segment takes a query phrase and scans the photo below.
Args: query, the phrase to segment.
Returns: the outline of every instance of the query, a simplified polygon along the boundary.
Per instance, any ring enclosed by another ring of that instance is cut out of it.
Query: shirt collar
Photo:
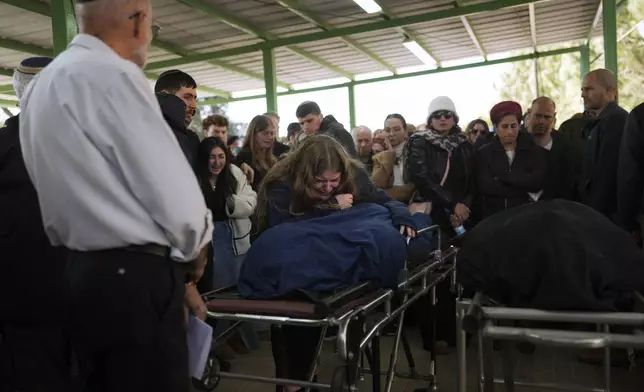
[[[104,52],[106,54],[110,54],[116,56],[118,55],[107,45],[103,41],[96,37],[91,35],[85,34],[79,34],[74,37],[70,44],[70,47],[75,46],[80,46],[91,50]]]

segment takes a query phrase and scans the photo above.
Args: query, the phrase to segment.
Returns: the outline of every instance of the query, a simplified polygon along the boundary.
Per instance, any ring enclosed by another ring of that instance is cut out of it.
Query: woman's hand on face
[[[462,222],[464,222],[468,219],[470,215],[470,211],[468,207],[461,203],[457,203],[456,207],[455,205],[454,213],[458,219]]]
[[[351,194],[339,194],[341,195],[336,195],[335,198],[341,210],[342,209],[346,209],[352,207],[353,203],[353,195]]]
[[[405,235],[410,238],[415,238],[416,234],[416,232],[413,228],[406,226],[402,225],[404,226],[400,226],[400,234]]]

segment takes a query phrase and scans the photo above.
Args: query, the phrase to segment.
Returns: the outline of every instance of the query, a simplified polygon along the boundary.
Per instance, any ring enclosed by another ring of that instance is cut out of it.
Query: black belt
[[[169,247],[156,244],[145,244],[143,245],[132,245],[122,248],[123,250],[132,252],[149,254],[166,258],[170,256],[170,249]]]

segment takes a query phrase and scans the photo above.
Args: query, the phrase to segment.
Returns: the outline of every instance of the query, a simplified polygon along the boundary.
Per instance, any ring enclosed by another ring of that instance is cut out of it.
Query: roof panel
[[[355,35],[350,37],[398,69],[421,65],[420,61],[402,45],[405,31],[409,31],[440,60],[447,62],[480,55],[458,17],[408,26],[404,29],[388,29]],[[162,27],[157,39],[193,52],[208,52],[254,44],[263,41],[260,37],[232,26],[207,14],[172,0],[152,0],[155,22]],[[535,6],[538,45],[549,45],[575,41],[586,38],[601,0],[550,0],[537,2]],[[276,37],[285,37],[321,31],[318,27],[305,20],[292,11],[277,4],[275,0],[200,0],[218,10],[222,10],[251,25]],[[486,51],[491,54],[525,49],[530,50],[532,46],[528,7],[521,6],[497,11],[470,15],[468,19]],[[50,18],[0,3],[0,37],[48,48],[52,46]],[[361,74],[383,71],[382,65],[347,44],[340,37],[302,44],[297,46],[350,73]],[[334,28],[352,26],[382,20],[382,15],[366,13],[351,0],[299,0],[302,10],[310,12]],[[275,49],[278,80],[282,82],[293,84],[338,78],[337,74],[316,63],[306,59],[285,47]],[[263,87],[264,82],[204,61],[180,67],[194,76],[201,85],[228,91],[250,90]],[[395,17],[400,17],[448,9],[454,6],[454,0],[378,0]],[[235,67],[261,75],[263,71],[263,54],[260,51],[218,60]],[[0,67],[13,68],[28,54],[0,48]],[[149,54],[149,61],[154,62],[179,57],[153,46]],[[468,0],[468,5],[492,1],[488,0]],[[594,31],[602,31],[600,22]]]

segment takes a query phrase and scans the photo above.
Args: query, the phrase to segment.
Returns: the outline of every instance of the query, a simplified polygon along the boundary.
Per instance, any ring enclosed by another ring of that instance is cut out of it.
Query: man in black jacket
[[[526,126],[527,131],[532,134],[534,142],[542,148],[546,158],[547,168],[547,173],[540,199],[572,199],[574,184],[574,172],[571,149],[569,143],[564,136],[553,128],[556,121],[556,106],[554,101],[547,97],[539,97],[533,101]]]
[[[304,138],[308,135],[313,134],[324,134],[335,138],[345,149],[350,156],[356,157],[357,153],[353,139],[350,133],[331,115],[323,116],[320,108],[317,103],[310,101],[306,101],[299,105],[296,111],[296,116],[302,127],[302,131],[296,139],[296,145]]]
[[[588,123],[583,132],[586,136],[585,150],[581,176],[579,183],[582,202],[612,219],[614,218],[617,211],[617,183],[619,152],[621,141],[628,112],[619,106],[617,102],[617,82],[613,73],[605,69],[598,69],[587,74],[584,78],[582,84],[582,96],[585,108],[595,113],[595,117]]]
[[[6,120],[5,127],[0,129],[0,217],[0,391],[38,392],[43,391],[62,392],[71,391],[71,351],[64,329],[64,297],[66,258],[66,249],[53,247],[45,233],[37,194],[25,167],[19,136],[19,115]],[[27,85],[39,71],[51,62],[51,58],[28,58],[20,64],[14,75],[16,94],[19,99]]]
[[[619,167],[617,174],[617,222],[625,229],[634,234],[637,240],[641,243],[641,230],[638,223],[637,218],[641,211],[644,186],[644,102],[630,112],[624,131],[622,143],[620,148]]]

